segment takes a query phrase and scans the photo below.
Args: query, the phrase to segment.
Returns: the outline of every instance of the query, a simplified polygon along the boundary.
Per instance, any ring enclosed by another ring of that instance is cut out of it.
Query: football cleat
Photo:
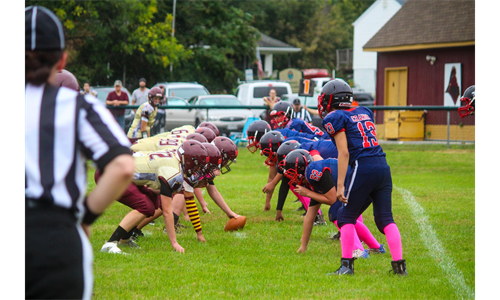
[[[354,258],[349,259],[343,258],[341,258],[341,265],[339,269],[332,273],[328,273],[327,275],[354,275]]]
[[[370,254],[384,254],[386,252],[384,247],[381,243],[379,248],[373,248],[367,249],[367,252]]]
[[[392,267],[393,271],[392,269],[393,274],[398,275],[404,276],[408,276],[407,270],[406,267],[406,262],[403,258],[402,260],[394,261],[391,262]],[[390,270],[389,272],[391,272]]]
[[[300,211],[305,210],[305,209],[304,205],[301,205],[300,207],[294,210],[295,211]]]
[[[318,226],[327,225],[326,221],[324,220],[323,216],[318,213],[316,216],[316,218],[314,222],[314,226]]]
[[[114,242],[106,242],[101,249],[100,252],[116,254],[128,254],[122,251],[117,245],[118,242],[116,241],[112,241]]]
[[[341,231],[337,232],[338,233],[334,235],[329,238],[329,239],[334,240],[340,240],[340,232]]]
[[[365,250],[357,249],[353,251],[353,258],[357,259],[360,258],[364,258],[366,259],[370,257],[367,251],[368,250]]]
[[[124,246],[128,246],[126,247],[141,249],[141,247],[131,238],[127,239],[121,239],[118,244]]]

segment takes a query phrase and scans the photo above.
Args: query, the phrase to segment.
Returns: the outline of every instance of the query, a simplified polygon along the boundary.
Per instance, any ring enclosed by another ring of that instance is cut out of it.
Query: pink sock
[[[365,224],[361,222],[360,223],[359,218],[355,225],[355,228],[358,235],[361,240],[370,248],[374,248],[378,249],[380,246],[380,244],[373,236],[370,231]]]
[[[357,249],[364,250],[364,248],[355,230],[354,246],[354,250]],[[341,231],[337,224],[337,220],[335,220],[334,223],[338,230]]]
[[[359,249],[363,251],[364,249],[364,248],[360,240],[356,231],[355,229],[354,234],[354,245],[353,250]]]
[[[391,223],[384,228],[384,233],[385,233],[389,249],[390,250],[393,261],[401,260],[402,258],[402,249],[401,238],[399,230],[396,224],[395,223]]]
[[[295,192],[291,186],[290,189],[303,205],[306,211],[307,211],[309,206],[310,200],[310,198],[302,196]]]
[[[354,225],[352,224],[345,224],[345,225],[341,227],[341,242],[342,254],[342,258],[348,258],[348,259],[352,258],[352,253],[354,249],[355,231]]]
[[[363,222],[363,218],[362,215],[360,215],[357,220],[358,221]]]

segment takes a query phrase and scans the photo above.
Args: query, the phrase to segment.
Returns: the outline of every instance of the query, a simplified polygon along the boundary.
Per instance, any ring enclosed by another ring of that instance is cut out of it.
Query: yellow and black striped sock
[[[196,232],[198,232],[202,230],[201,221],[200,219],[198,210],[194,199],[194,195],[189,197],[185,197],[186,207],[192,224]]]

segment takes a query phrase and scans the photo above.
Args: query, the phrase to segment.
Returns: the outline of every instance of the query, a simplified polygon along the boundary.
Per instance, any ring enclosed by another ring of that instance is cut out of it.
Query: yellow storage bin
[[[398,139],[399,137],[399,130],[400,122],[399,117],[400,111],[392,110],[386,110],[385,112],[384,110],[385,139]]]
[[[420,141],[424,140],[425,113],[425,111],[400,111],[399,114],[400,123],[399,132],[399,141]]]

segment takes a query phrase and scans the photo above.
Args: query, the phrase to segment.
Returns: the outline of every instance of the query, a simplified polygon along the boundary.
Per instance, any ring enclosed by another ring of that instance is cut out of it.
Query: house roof
[[[262,33],[260,33],[261,35],[261,39],[257,42],[257,46],[261,52],[275,52],[273,53],[280,52],[284,53],[289,52],[297,52],[301,51],[301,48],[298,48],[281,41]]]
[[[475,45],[475,0],[443,0],[439,1],[425,0],[408,0],[394,16],[363,46],[364,51],[376,51],[380,52],[387,51],[410,50],[445,47]]]

